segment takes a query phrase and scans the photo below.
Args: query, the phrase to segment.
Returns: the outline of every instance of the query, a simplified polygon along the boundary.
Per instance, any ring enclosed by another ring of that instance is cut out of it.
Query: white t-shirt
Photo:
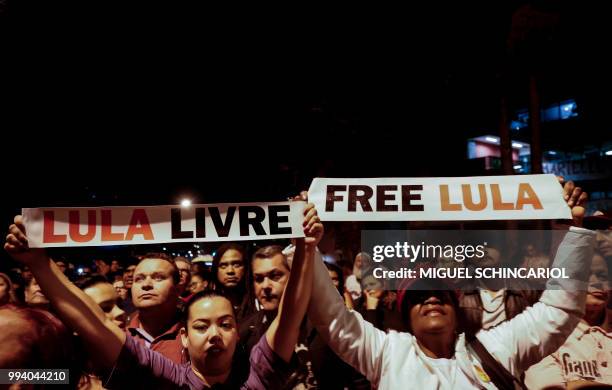
[[[483,304],[482,328],[487,329],[491,328],[506,320],[504,298],[506,289],[501,289],[495,292],[483,289],[479,289],[480,296]]]
[[[456,389],[472,389],[474,386],[462,370],[457,367],[457,361],[454,357],[450,359],[441,358],[435,359],[423,355],[425,362],[436,374],[440,380],[443,388]]]
[[[612,385],[612,332],[607,332],[599,326],[590,327],[585,321],[581,321],[558,351],[546,357],[540,362],[532,366],[526,371],[525,382],[529,389],[540,389],[550,386],[563,386],[569,382],[580,380],[592,381],[605,384]]]

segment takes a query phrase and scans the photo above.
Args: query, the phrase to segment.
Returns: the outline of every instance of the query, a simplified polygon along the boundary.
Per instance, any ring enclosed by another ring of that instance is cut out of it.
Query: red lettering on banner
[[[69,233],[71,241],[79,242],[81,243],[91,241],[94,237],[96,233],[96,210],[88,210],[88,226],[87,231],[84,235],[80,233],[80,211],[76,210],[70,210],[69,213]]]
[[[66,234],[55,234],[54,232],[55,216],[53,211],[44,211],[43,216],[43,243],[61,243],[66,242],[67,238]]]
[[[142,237],[146,240],[153,240],[153,232],[151,229],[151,225],[149,222],[149,218],[145,209],[135,209],[132,213],[132,219],[130,219],[130,226],[124,238],[128,241],[134,239],[134,234],[142,234]]]
[[[118,233],[112,232],[112,210],[101,210],[101,241],[120,241],[124,240],[124,233]]]
[[[154,238],[153,233],[151,229],[148,217],[144,209],[135,209],[132,214],[129,227],[125,239],[128,240],[132,240],[135,234],[142,234],[145,240],[153,240]]]

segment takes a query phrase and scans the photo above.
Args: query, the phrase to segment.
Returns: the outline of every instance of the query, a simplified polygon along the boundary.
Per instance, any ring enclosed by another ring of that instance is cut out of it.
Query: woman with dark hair
[[[219,247],[214,256],[211,272],[216,289],[221,289],[225,295],[232,303],[238,322],[255,312],[255,298],[249,283],[252,279],[250,275],[251,271],[249,264],[246,260],[246,252],[243,246],[236,243],[225,243]]]
[[[359,371],[375,386],[381,389],[395,389],[410,386],[427,389],[504,388],[521,387],[520,378],[526,369],[554,351],[561,345],[576,326],[585,308],[584,282],[587,278],[594,242],[594,232],[572,226],[559,247],[553,267],[564,268],[570,279],[551,279],[539,302],[512,319],[488,330],[481,330],[473,336],[461,333],[458,300],[454,293],[448,290],[407,290],[398,297],[398,305],[402,311],[404,321],[410,332],[381,331],[368,322],[358,313],[346,309],[340,296],[336,291],[323,264],[317,260],[308,318],[340,357]],[[586,194],[569,182],[564,187],[565,196],[576,226],[581,226],[585,211]]]
[[[200,389],[220,385],[228,385],[232,388],[257,389],[271,389],[282,388],[291,372],[289,363],[294,351],[299,331],[308,303],[312,286],[312,265],[316,246],[322,235],[323,229],[313,205],[307,205],[304,211],[304,233],[306,238],[298,239],[297,251],[287,286],[278,311],[268,330],[251,352],[248,378],[239,378],[232,374],[232,362],[238,339],[236,315],[229,299],[219,292],[196,294],[187,304],[185,314],[186,321],[180,331],[182,344],[189,354],[190,362],[183,364],[175,363],[162,355],[145,347],[107,318],[99,307],[84,293],[68,280],[42,249],[28,249],[28,241],[21,216],[15,217],[15,224],[10,226],[4,247],[14,259],[28,265],[62,318],[83,339],[90,351],[97,351],[90,356],[99,369],[111,370],[110,378],[104,387],[111,388],[156,388],[163,387]]]
[[[354,304],[354,309],[358,311],[368,322],[372,323],[375,327],[384,331],[394,330],[399,331],[406,330],[396,306],[396,301],[392,301],[390,306],[385,304],[386,299],[389,292],[385,284],[385,280],[378,279],[373,275],[374,267],[362,272],[361,283],[362,295]]]

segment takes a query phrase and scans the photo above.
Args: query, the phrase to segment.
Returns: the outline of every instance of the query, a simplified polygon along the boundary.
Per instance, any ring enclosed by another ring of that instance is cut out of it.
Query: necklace
[[[490,314],[497,312],[504,304],[505,302],[505,293],[504,291],[501,295],[500,301],[495,308],[491,309],[492,310],[487,309],[487,308],[481,296],[482,307],[483,311],[484,311]],[[490,296],[489,292],[486,290],[479,290],[481,291]],[[487,301],[491,304],[496,297],[495,297],[490,300]]]

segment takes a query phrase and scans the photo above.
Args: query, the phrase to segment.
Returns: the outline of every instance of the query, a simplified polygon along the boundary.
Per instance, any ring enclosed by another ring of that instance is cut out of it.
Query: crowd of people
[[[147,253],[131,260],[95,259],[95,268],[77,273],[69,259],[52,259],[44,250],[28,248],[27,233],[19,215],[9,229],[4,248],[20,266],[8,273],[0,273],[0,368],[69,368],[71,388],[124,388],[379,389],[422,388],[426,389],[559,388],[612,388],[612,319],[608,268],[612,263],[612,230],[594,231],[584,228],[586,194],[569,182],[564,187],[568,207],[572,210],[573,223],[550,258],[528,246],[520,263],[527,267],[546,266],[565,268],[571,279],[550,279],[537,290],[508,282],[477,281],[469,287],[441,289],[424,279],[404,280],[400,286],[390,286],[374,276],[372,257],[361,251],[351,260],[317,249],[325,230],[313,205],[309,204],[304,211],[304,239],[294,239],[287,245],[266,245],[253,250],[237,243],[224,243],[215,250],[211,266],[167,253]],[[489,249],[487,258],[495,264],[504,256],[503,250]]]

